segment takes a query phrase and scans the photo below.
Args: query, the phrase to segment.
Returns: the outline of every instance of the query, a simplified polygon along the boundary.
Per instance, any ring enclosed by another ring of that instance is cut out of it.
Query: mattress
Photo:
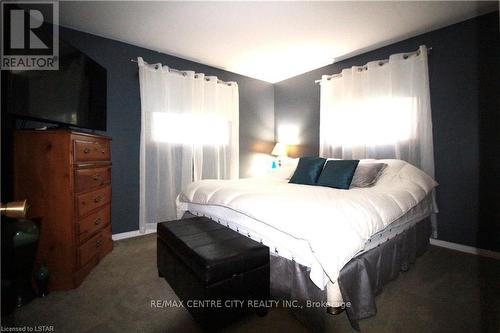
[[[409,223],[423,218],[429,211],[427,196],[437,184],[434,180],[420,170],[403,161],[395,160],[382,160],[389,165],[375,186],[361,189],[357,188],[346,191],[316,186],[290,184],[285,180],[261,180],[249,179],[229,181],[217,180],[204,180],[193,183],[178,196],[177,205],[179,218],[186,210],[198,215],[204,215],[240,233],[269,246],[272,254],[280,256],[310,268],[310,280],[322,290],[331,282],[335,282],[342,267],[352,258],[394,234]]]
[[[356,256],[361,254],[374,248],[390,239],[419,222],[432,214],[433,199],[431,194],[429,194],[420,202],[397,220],[393,222],[383,229],[375,234],[366,241],[363,249]]]
[[[196,216],[205,216],[236,231],[262,243],[270,247],[272,255],[278,255],[287,259],[297,261],[302,264],[300,254],[296,250],[283,247],[266,236],[269,232],[262,235],[248,228],[248,222],[252,223],[252,218],[243,214],[236,212],[229,208],[215,205],[206,205],[194,203],[187,203],[187,211]],[[356,254],[356,256],[368,251],[382,243],[387,241],[411,226],[429,216],[432,212],[432,198],[429,194],[419,203],[398,219],[368,239],[365,244],[363,249]],[[280,236],[288,240],[283,243],[293,244],[295,239],[289,235],[285,234]],[[254,225],[259,223],[254,220]]]

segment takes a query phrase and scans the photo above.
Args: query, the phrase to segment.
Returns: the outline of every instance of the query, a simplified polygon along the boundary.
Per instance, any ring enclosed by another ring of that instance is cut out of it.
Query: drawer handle
[[[96,218],[94,221],[94,225],[96,225],[96,226],[100,224],[102,222],[101,218]]]
[[[101,174],[97,173],[93,175],[93,180],[96,181],[101,181],[102,179],[102,178]]]
[[[97,203],[101,202],[103,200],[103,196],[101,195],[97,195],[99,196],[95,197],[94,202]]]
[[[101,152],[103,154],[105,154],[105,149],[102,149]]]
[[[99,248],[100,247],[102,243],[101,240],[97,240],[96,243],[96,248]]]
[[[87,154],[91,152],[91,149],[87,147],[86,148],[85,147],[83,151],[86,155]]]

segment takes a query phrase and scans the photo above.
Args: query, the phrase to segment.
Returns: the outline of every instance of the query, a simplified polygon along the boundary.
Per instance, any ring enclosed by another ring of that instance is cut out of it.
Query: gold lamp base
[[[1,215],[4,215],[8,217],[15,218],[25,218],[27,214],[28,208],[27,200],[25,198],[25,200],[6,203],[7,204],[1,204],[0,209]]]

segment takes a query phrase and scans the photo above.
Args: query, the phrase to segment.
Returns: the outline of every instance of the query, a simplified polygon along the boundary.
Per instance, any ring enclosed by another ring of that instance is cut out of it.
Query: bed
[[[328,308],[345,307],[346,299],[359,301],[347,310],[352,326],[359,329],[357,321],[373,314],[376,310],[372,301],[364,302],[366,286],[354,286],[348,281],[361,278],[351,275],[360,273],[360,268],[352,269],[351,265],[360,265],[355,259],[369,257],[378,253],[378,262],[384,248],[405,249],[406,255],[391,255],[391,249],[383,253],[390,260],[407,256],[410,260],[403,260],[405,265],[421,251],[428,237],[426,223],[433,210],[432,190],[438,184],[422,171],[408,163],[400,160],[378,160],[387,166],[374,186],[363,188],[352,188],[348,190],[340,190],[327,187],[293,184],[288,183],[289,173],[286,168],[263,177],[234,180],[202,180],[189,185],[177,198],[177,213],[179,218],[187,213],[206,216],[271,248],[271,288],[276,296],[293,297],[305,300],[310,299],[320,302],[325,301]],[[306,325],[316,327],[323,325],[321,315],[325,312],[310,308],[297,315]],[[367,281],[373,294],[377,294],[377,286],[373,286],[373,281]],[[341,271],[358,271],[347,276]],[[402,265],[399,259],[391,265]],[[394,275],[392,267],[387,279]],[[292,285],[283,281],[295,281]],[[404,245],[412,242],[410,247]]]

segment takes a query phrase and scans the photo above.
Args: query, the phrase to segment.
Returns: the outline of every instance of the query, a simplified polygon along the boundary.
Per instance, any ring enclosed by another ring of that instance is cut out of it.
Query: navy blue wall
[[[487,249],[500,250],[500,223],[498,187],[499,183],[499,112],[500,108],[498,85],[500,57],[498,12],[496,12],[411,38],[298,76],[275,84],[275,122],[278,134],[280,125],[297,123],[301,129],[301,145],[298,150],[298,155],[317,155],[319,151],[319,132],[320,88],[313,82],[325,74],[339,73],[343,68],[364,64],[369,61],[388,58],[390,54],[416,50],[422,44],[433,48],[429,58],[430,82],[435,154],[436,178],[440,185],[437,191],[437,199],[440,210],[438,226],[439,239]]]

